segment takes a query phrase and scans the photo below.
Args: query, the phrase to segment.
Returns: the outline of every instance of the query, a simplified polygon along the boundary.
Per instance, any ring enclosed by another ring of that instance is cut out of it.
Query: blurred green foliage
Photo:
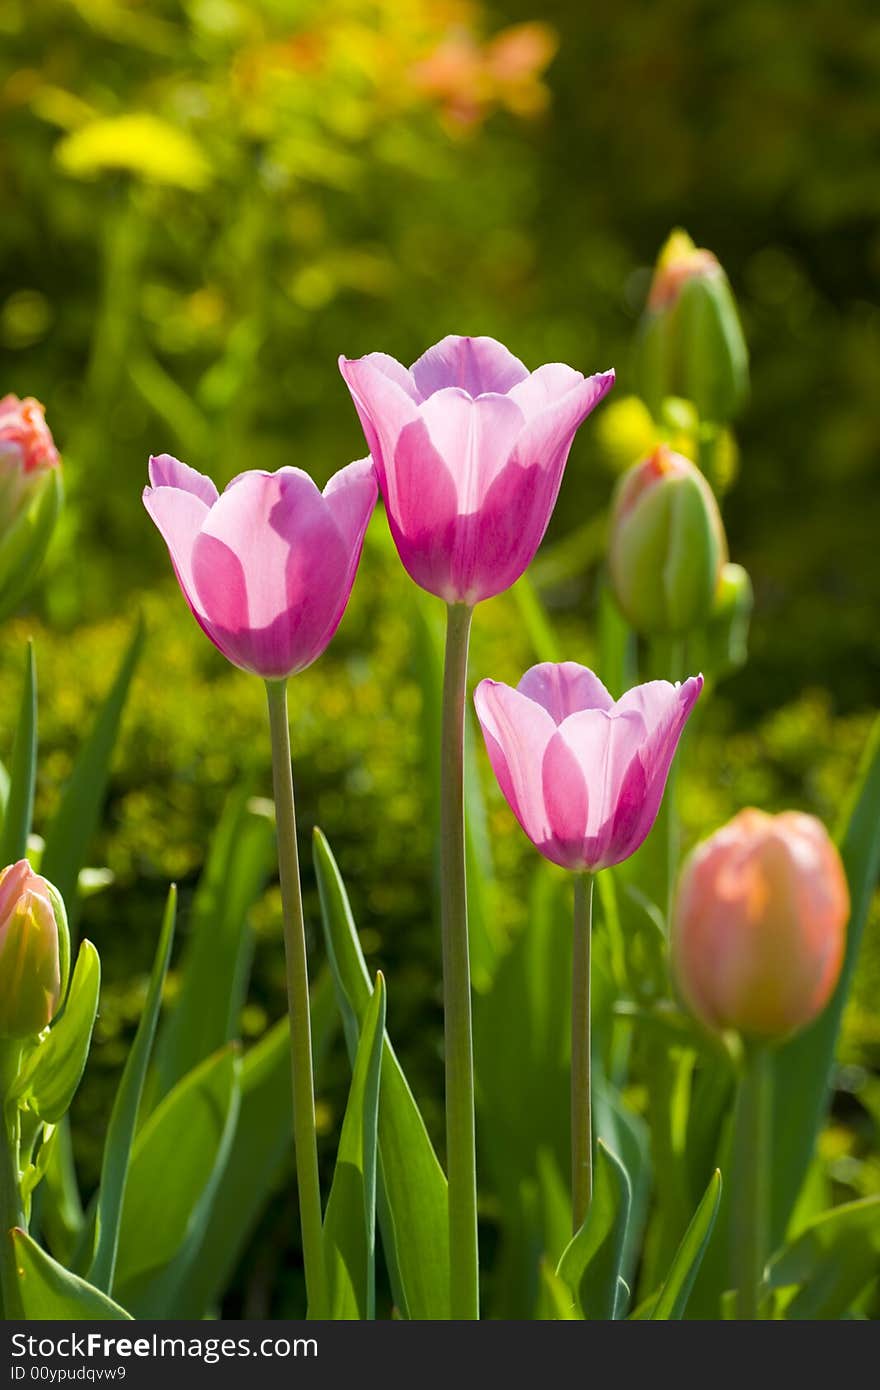
[[[174,451],[222,483],[244,467],[298,463],[323,480],[365,447],[334,359],[381,348],[408,362],[445,332],[493,333],[532,365],[559,358],[587,371],[618,367],[617,399],[632,390],[631,343],[655,254],[671,226],[681,223],[724,263],[740,303],[752,358],[752,397],[726,458],[725,517],[733,559],[747,565],[757,594],[748,665],[718,691],[691,741],[683,809],[688,836],[704,833],[744,804],[800,807],[835,822],[862,748],[880,683],[880,568],[874,562],[880,414],[875,371],[880,352],[878,185],[873,176],[880,46],[868,41],[871,0],[748,0],[723,8],[708,0],[620,0],[612,14],[566,0],[294,0],[8,0],[0,9],[0,389],[41,397],[64,455],[68,502],[39,597],[0,644],[1,755],[8,757],[24,636],[35,633],[40,671],[41,754],[35,824],[45,826],[91,710],[107,686],[140,605],[150,633],[118,752],[106,822],[92,860],[113,870],[113,885],[86,902],[83,923],[101,951],[106,984],[89,1076],[74,1109],[78,1156],[87,1188],[94,1183],[109,1090],[140,1012],[168,879],[182,883],[182,919],[225,795],[248,769],[265,796],[271,788],[260,683],[230,669],[198,633],[168,574],[167,554],[139,504],[148,452]],[[419,781],[422,753],[409,590],[377,514],[350,609],[327,657],[293,684],[291,703],[302,832],[320,823],[340,860],[370,961],[389,977],[389,1027],[435,1138],[441,1133],[439,947],[430,923],[431,842]],[[567,656],[591,659],[596,575],[613,475],[643,448],[637,405],[611,416],[612,404],[576,440],[558,508],[534,572]],[[824,1140],[829,1171],[850,1195],[880,1184],[870,1139],[879,1057],[880,917],[874,912],[850,1010],[835,1121]],[[477,612],[471,674],[515,681],[533,657],[514,600],[502,597]],[[284,1010],[278,891],[270,889],[258,907],[255,980],[241,1029],[251,1039]],[[530,854],[492,784],[488,789],[502,932],[523,925]],[[344,1096],[342,1058],[322,1100],[322,1124],[332,1130]],[[265,1234],[279,1250],[295,1218],[286,1206]],[[258,1256],[243,1307],[261,1310]],[[310,930],[318,952],[317,905],[310,885]]]

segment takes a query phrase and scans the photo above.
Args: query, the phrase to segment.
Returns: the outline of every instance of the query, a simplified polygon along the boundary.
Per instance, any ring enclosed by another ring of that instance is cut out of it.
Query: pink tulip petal
[[[565,741],[580,766],[589,795],[589,815],[585,830],[587,837],[598,837],[610,826],[627,771],[645,736],[645,726],[640,714],[634,710],[609,713],[600,709],[586,709],[570,715],[558,727],[559,737]]]
[[[176,488],[197,497],[209,507],[218,499],[218,491],[212,480],[169,454],[162,454],[149,458],[149,475],[152,486]]]
[[[523,676],[516,687],[520,692],[541,705],[558,725],[572,713],[591,708],[610,710],[615,703],[602,682],[590,669],[573,662],[558,663],[546,662],[531,667]]]
[[[554,733],[553,721],[539,705],[502,683],[484,679],[474,692],[474,703],[492,766],[501,790],[527,836],[537,845],[549,839],[552,833],[544,802],[541,770],[545,750]]]
[[[524,466],[539,460],[557,477],[556,489],[577,428],[612,388],[615,378],[613,370],[581,379],[564,395],[551,400],[541,409],[531,415],[517,447],[517,458]]]
[[[210,507],[194,493],[170,485],[144,488],[143,502],[166,543],[175,572],[184,595],[197,617],[203,619],[192,571],[192,554],[196,539],[210,511]]]
[[[298,469],[286,468],[274,474],[253,472],[227,489],[211,511],[193,550],[193,573],[202,609],[208,612],[221,649],[236,664],[268,677],[282,677],[304,668],[320,654],[338,624],[348,598],[354,571],[349,550],[326,502],[311,479]]]
[[[398,441],[402,431],[418,419],[417,402],[412,391],[386,369],[386,364],[395,361],[382,354],[372,354],[364,358],[351,360],[340,357],[339,366],[353,399],[386,501],[394,508],[393,497],[396,485],[393,467]]]
[[[669,772],[683,729],[703,684],[702,676],[690,677],[682,686],[674,686],[667,682],[651,682],[627,692],[615,706],[618,711],[638,711],[646,725],[647,733],[639,755],[645,774],[645,787],[640,818],[633,833],[633,844],[628,853],[633,853],[645,839],[654,823],[661,804]]]
[[[458,515],[464,518],[480,511],[493,480],[507,462],[525,422],[522,411],[504,395],[485,394],[474,400],[458,387],[439,390],[424,403],[419,413],[427,428],[432,444],[441,458],[456,461],[455,477]]]
[[[422,398],[426,399],[445,387],[458,387],[474,398],[485,393],[505,393],[529,375],[527,368],[500,343],[489,337],[462,337],[450,335],[424,353],[410,368],[411,375]]]
[[[365,532],[377,498],[378,490],[376,474],[370,457],[352,462],[333,475],[323,490],[323,496],[327,503],[331,514],[346,544],[352,548],[353,564],[357,565]]]
[[[585,867],[584,846],[589,814],[590,792],[577,756],[557,729],[546,748],[542,764],[542,788],[550,832],[545,842],[537,847],[552,861],[568,868],[577,869]]]
[[[530,419],[546,407],[560,400],[585,380],[583,374],[568,366],[560,363],[551,363],[539,367],[526,378],[512,387],[507,394],[522,410],[526,418]]]

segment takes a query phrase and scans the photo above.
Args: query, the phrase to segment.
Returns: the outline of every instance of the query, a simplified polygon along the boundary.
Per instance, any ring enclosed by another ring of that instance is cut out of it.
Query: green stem
[[[761,1288],[767,1255],[772,1105],[772,1055],[766,1047],[753,1046],[747,1049],[737,1102],[734,1142],[733,1225],[733,1264],[737,1294],[737,1317],[743,1321],[761,1318]]]
[[[296,833],[295,809],[288,718],[286,681],[267,681],[280,880],[281,884],[290,1028],[294,1137],[301,1226],[309,1316],[317,1319],[327,1316],[327,1286],[322,1237],[322,1212],[316,1136],[310,1009],[306,943]]]
[[[444,990],[447,1148],[450,1256],[450,1318],[458,1320],[479,1319],[479,1289],[473,1057],[467,903],[464,803],[464,738],[468,647],[472,610],[464,605],[448,606],[441,744],[441,902]]]
[[[586,1218],[592,1197],[593,1166],[592,1155],[590,977],[592,903],[594,878],[592,874],[579,874],[575,877],[572,988],[571,1136],[573,1232],[577,1233]]]
[[[13,1244],[8,1232],[17,1227],[26,1230],[26,1221],[20,1189],[19,1160],[19,1113],[17,1107],[6,1105],[6,1095],[17,1073],[22,1046],[14,1042],[1,1042],[0,1047],[0,1293],[2,1297],[2,1315],[5,1320],[22,1317]]]

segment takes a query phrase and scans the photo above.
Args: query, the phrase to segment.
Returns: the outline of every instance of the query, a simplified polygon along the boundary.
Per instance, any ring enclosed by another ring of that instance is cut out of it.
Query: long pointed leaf
[[[384,1251],[397,1307],[403,1317],[419,1320],[445,1319],[448,1315],[449,1280],[447,1184],[411,1090],[386,1033],[383,1049],[378,1137],[379,1155],[378,1211]],[[323,927],[350,1057],[353,1061],[372,993],[372,989],[344,884],[326,839],[318,829],[314,835],[314,860],[321,901]]]
[[[284,1017],[245,1055],[242,1066],[241,1103],[234,1139],[197,1256],[193,1259],[178,1317],[202,1318],[208,1314],[229,1282],[239,1258],[278,1182],[283,1178],[293,1160],[289,1021]],[[325,967],[312,989],[311,1012],[314,1066],[317,1083],[328,1051],[340,1024],[334,986],[329,969]],[[235,1221],[229,1219],[229,1211],[235,1212]]]
[[[117,1091],[106,1136],[96,1213],[95,1250],[89,1273],[90,1281],[108,1292],[112,1290],[129,1164],[145,1077],[155,1034],[164,983],[170,959],[176,920],[176,888],[170,889],[144,1009]]]
[[[722,1185],[720,1171],[716,1169],[683,1238],[651,1314],[652,1320],[679,1320],[683,1318],[688,1299],[712,1233],[720,1204]]]
[[[372,1320],[375,1316],[375,1238],[377,1127],[381,1064],[386,1009],[384,980],[380,972],[365,1017],[353,1070],[351,1086],[339,1144],[333,1182],[324,1220],[323,1239],[330,1299],[329,1316],[335,1320]]]
[[[101,975],[100,961],[96,949],[87,939],[80,947],[68,997],[62,1015],[42,1040],[25,1059],[11,1095],[20,1104],[26,1103],[45,1123],[57,1125],[69,1108],[80,1081],[87,1061],[98,1004]]]
[[[843,1012],[849,992],[872,896],[880,873],[880,721],[878,717],[866,750],[853,801],[838,839],[850,889],[851,909],[844,964],[834,996],[817,1021],[776,1053],[774,1060],[774,1090],[778,1099],[774,1114],[772,1181],[771,1240],[781,1241],[805,1176],[829,1102],[833,1064]]]
[[[111,759],[131,681],[141,652],[144,636],[143,622],[138,620],[130,643],[111,688],[77,757],[74,767],[47,835],[40,871],[56,886],[67,906],[72,929],[77,917],[77,885],[79,873],[85,864],[90,842],[97,827],[108,783]]]
[[[122,1307],[86,1281],[68,1271],[43,1250],[23,1231],[17,1229],[9,1233],[14,1245],[19,1281],[18,1287],[25,1318],[29,1320],[131,1320],[131,1315]]]
[[[610,1320],[622,1315],[618,1284],[623,1256],[630,1205],[630,1181],[622,1163],[600,1140],[597,1144],[593,1195],[586,1219],[564,1252],[556,1272],[569,1288],[579,1315],[589,1320]]]
[[[36,670],[33,642],[28,642],[27,646],[22,697],[15,733],[9,779],[9,785],[0,848],[0,866],[12,864],[24,857],[32,824],[37,757],[37,693]]]
[[[274,823],[268,815],[252,811],[251,788],[247,780],[229,799],[215,834],[193,905],[192,922],[180,969],[180,988],[172,1011],[161,1029],[156,1048],[156,1085],[149,1088],[156,1101],[166,1094],[178,1080],[200,1062],[238,1035],[239,1014],[246,990],[252,946],[247,917],[265,883],[274,851]]]

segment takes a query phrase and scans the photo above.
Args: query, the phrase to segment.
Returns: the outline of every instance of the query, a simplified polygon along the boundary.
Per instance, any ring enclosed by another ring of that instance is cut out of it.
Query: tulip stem
[[[317,1150],[307,953],[299,865],[288,717],[286,681],[267,681],[279,866],[282,902],[290,1028],[294,1139],[302,1239],[309,1317],[321,1319],[327,1315],[327,1286],[322,1233],[322,1210]]]
[[[772,1160],[769,1152],[772,1114],[772,1054],[766,1046],[747,1045],[744,1068],[740,1082],[734,1129],[733,1246],[737,1317],[742,1320],[756,1320],[762,1317],[761,1294],[767,1251],[770,1164]]]
[[[450,1318],[457,1320],[479,1319],[479,1286],[473,1056],[467,902],[464,802],[464,743],[468,648],[472,609],[463,605],[448,605],[441,743],[441,905],[444,993],[446,1107],[450,1261]]]
[[[572,981],[571,1112],[572,1196],[573,1233],[577,1233],[586,1218],[592,1198],[593,1168],[592,1151],[591,1072],[591,1029],[590,1006],[591,984],[591,930],[594,875],[583,873],[575,876]]]
[[[26,1230],[26,1221],[20,1188],[19,1159],[19,1115],[17,1106],[7,1104],[6,1097],[18,1071],[21,1048],[19,1042],[0,1042],[0,1248],[0,1309],[4,1320],[22,1317],[14,1248],[10,1233],[16,1227]]]

